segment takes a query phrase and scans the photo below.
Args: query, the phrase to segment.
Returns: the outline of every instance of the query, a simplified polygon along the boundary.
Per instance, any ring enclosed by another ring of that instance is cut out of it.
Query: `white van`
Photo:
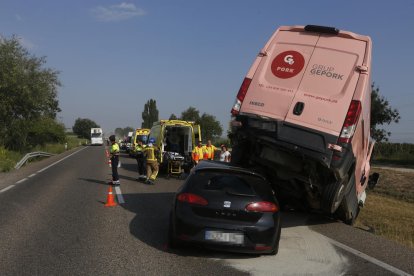
[[[281,199],[293,203],[300,204],[302,208],[321,210],[329,214],[336,213],[339,218],[349,223],[353,222],[365,200],[365,189],[369,181],[370,159],[374,143],[370,136],[371,86],[371,41],[369,37],[329,27],[310,25],[306,26],[285,26],[278,28],[258,55],[246,76],[237,95],[232,111],[232,140],[233,144],[232,161],[237,164],[254,167],[264,172],[272,181]]]

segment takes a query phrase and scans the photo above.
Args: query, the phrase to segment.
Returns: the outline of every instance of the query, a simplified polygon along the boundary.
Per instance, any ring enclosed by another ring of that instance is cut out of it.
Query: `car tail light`
[[[235,102],[231,111],[232,116],[233,115],[235,115],[239,114],[241,106],[247,93],[247,91],[249,87],[252,80],[253,79],[245,78],[240,88],[236,98]]]
[[[254,250],[259,251],[271,250],[272,248],[271,246],[267,246],[258,244],[257,246],[256,244]]]
[[[351,103],[346,116],[339,139],[340,144],[341,143],[350,143],[355,132],[357,124],[361,111],[361,102],[359,101],[353,100]]]
[[[177,200],[181,202],[186,202],[192,204],[200,205],[204,206],[208,205],[208,201],[202,197],[198,195],[190,193],[182,193],[177,196]]]
[[[263,202],[255,202],[251,203],[246,206],[246,210],[252,212],[270,212],[274,213],[280,210],[279,209],[274,203],[265,201],[261,201]]]

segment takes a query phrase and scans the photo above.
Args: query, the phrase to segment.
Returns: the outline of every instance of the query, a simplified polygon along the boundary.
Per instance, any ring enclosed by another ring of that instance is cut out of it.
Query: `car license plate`
[[[210,241],[214,241],[226,243],[239,244],[243,244],[244,240],[244,235],[240,233],[227,233],[219,231],[206,231],[205,234],[205,239]]]

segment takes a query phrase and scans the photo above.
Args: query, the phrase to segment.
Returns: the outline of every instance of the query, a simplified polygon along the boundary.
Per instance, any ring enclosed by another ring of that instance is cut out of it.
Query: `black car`
[[[189,243],[196,244],[209,248],[246,253],[267,254],[276,254],[278,250],[281,230],[279,206],[269,182],[261,175],[246,169],[232,166],[227,163],[211,161],[203,161],[193,168],[185,183],[178,190],[174,199],[172,211],[170,216],[169,243],[172,248]]]

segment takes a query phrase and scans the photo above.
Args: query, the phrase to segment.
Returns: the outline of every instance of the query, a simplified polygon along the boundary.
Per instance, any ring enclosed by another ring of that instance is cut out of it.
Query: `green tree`
[[[189,108],[181,113],[181,120],[188,121],[192,121],[198,124],[199,122],[200,124],[200,118],[199,111],[195,108],[190,106]]]
[[[116,137],[124,137],[124,129],[122,128],[118,128],[120,127],[116,128],[114,132]]]
[[[151,128],[154,122],[158,121],[159,112],[156,106],[156,101],[153,99],[151,99],[147,101],[147,102],[144,106],[144,110],[142,113],[142,119],[143,121],[141,127],[144,128]]]
[[[125,135],[127,136],[129,132],[134,132],[135,130],[135,129],[129,126],[127,127],[125,127],[124,130]]]
[[[179,120],[179,119],[175,114],[171,114],[169,118],[169,120]]]
[[[74,126],[72,128],[73,132],[80,138],[90,139],[91,133],[91,128],[99,128],[100,126],[93,121],[89,119],[85,118],[87,119],[78,118],[75,122]]]
[[[392,134],[383,129],[379,127],[385,124],[389,125],[391,122],[399,123],[400,117],[398,110],[390,106],[388,101],[382,96],[381,97],[379,90],[379,86],[375,87],[374,82],[371,86],[372,93],[371,94],[371,136],[378,142],[384,141],[388,141],[388,137]]]
[[[42,117],[42,118],[33,122],[30,126],[28,133],[27,142],[29,146],[33,147],[37,145],[44,145],[48,143],[62,143],[66,141],[65,129],[64,125],[49,117]]]
[[[200,119],[200,123],[201,133],[203,140],[207,141],[208,140],[212,140],[213,142],[217,141],[217,139],[221,137],[223,131],[220,122],[216,120],[215,116],[205,113],[203,113]]]
[[[129,131],[130,132],[134,132],[135,130],[135,129],[129,126],[128,127],[122,128],[116,128],[115,131],[115,135],[118,137],[122,138],[128,136]]]
[[[4,145],[7,149],[21,150],[26,146],[28,134],[31,124],[46,117],[55,119],[57,112],[61,111],[58,105],[57,92],[60,82],[58,78],[58,71],[49,68],[45,68],[46,58],[42,57],[40,58],[30,54],[20,43],[18,38],[14,36],[10,39],[4,38],[0,38],[0,141],[0,145]]]
[[[181,113],[181,120],[192,121],[200,125],[202,139],[205,141],[210,140],[215,141],[221,137],[223,131],[219,121],[216,120],[216,117],[207,113],[203,113],[201,118],[199,114],[199,110],[193,107],[189,107],[189,108]]]

